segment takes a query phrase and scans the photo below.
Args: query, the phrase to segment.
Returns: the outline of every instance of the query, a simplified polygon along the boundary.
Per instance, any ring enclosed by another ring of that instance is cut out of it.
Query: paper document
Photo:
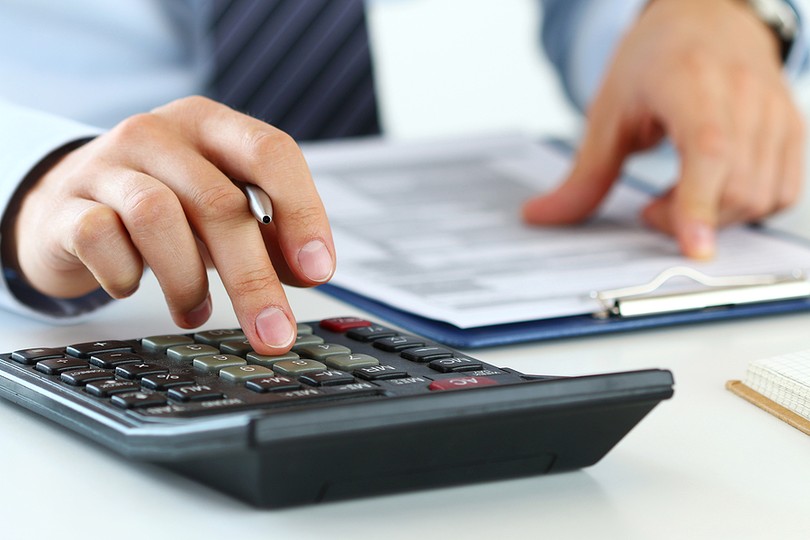
[[[650,196],[636,186],[617,184],[595,218],[582,225],[566,227],[535,227],[522,223],[519,208],[528,197],[548,191],[560,182],[569,168],[569,157],[562,151],[517,136],[436,144],[392,144],[379,141],[309,147],[304,150],[329,216],[336,242],[339,269],[331,283],[408,312],[467,328],[591,313],[599,309],[589,293],[646,283],[668,267],[687,264],[709,275],[781,273],[810,268],[810,249],[742,226],[720,232],[718,255],[712,262],[699,263],[683,258],[674,239],[642,226],[637,217]]]

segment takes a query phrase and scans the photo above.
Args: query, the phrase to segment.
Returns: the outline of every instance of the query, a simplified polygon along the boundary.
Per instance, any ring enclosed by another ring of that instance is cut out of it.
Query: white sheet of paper
[[[567,227],[532,227],[521,222],[520,206],[530,196],[550,190],[565,176],[570,160],[564,153],[517,136],[427,144],[378,142],[342,143],[303,147],[325,206],[335,235],[338,263],[334,284],[398,308],[465,328],[589,313],[598,310],[590,292],[646,283],[668,267],[687,264],[713,276],[772,273],[784,274],[796,269],[810,269],[810,248],[745,227],[728,229],[720,233],[718,255],[714,261],[698,263],[682,258],[673,239],[644,227],[637,218],[649,197],[639,189],[624,184],[616,185],[596,217],[582,225]]]

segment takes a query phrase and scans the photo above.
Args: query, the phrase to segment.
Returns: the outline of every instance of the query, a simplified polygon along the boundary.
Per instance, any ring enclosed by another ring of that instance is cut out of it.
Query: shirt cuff
[[[620,40],[633,23],[649,0],[624,0],[620,2],[589,1],[583,6],[579,14],[579,21],[574,23],[572,30],[580,38],[573,40],[568,69],[570,94],[576,106],[585,111],[597,91],[607,68],[611,61]]]
[[[797,33],[792,44],[784,65],[785,72],[791,80],[795,80],[798,76],[807,71],[808,63],[808,52],[810,49],[810,37],[808,34],[806,26],[807,18],[807,10],[804,4],[795,0],[786,0],[787,4],[792,8],[797,18]]]
[[[13,209],[13,202],[19,191],[25,190],[24,180],[35,167],[55,151],[77,141],[97,136],[103,130],[70,120],[0,101],[0,210],[3,216]],[[76,322],[79,315],[88,313],[109,302],[110,298],[101,289],[78,299],[58,299],[49,297],[34,290],[13,269],[4,267],[3,276],[0,280],[0,308],[22,315],[48,322]]]

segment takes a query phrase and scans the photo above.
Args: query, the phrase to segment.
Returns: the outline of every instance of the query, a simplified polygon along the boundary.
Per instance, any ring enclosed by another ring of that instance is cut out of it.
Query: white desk
[[[531,373],[580,374],[658,367],[672,369],[676,380],[675,397],[659,406],[595,467],[572,473],[275,511],[258,510],[153,466],[132,463],[14,405],[0,401],[0,539],[36,538],[187,539],[415,539],[605,538],[625,540],[727,538],[807,539],[810,535],[810,458],[807,437],[723,389],[727,379],[742,377],[748,360],[810,347],[810,313],[476,351],[483,360]],[[101,338],[127,338],[164,332],[172,326],[154,281],[149,277],[135,297],[117,304],[89,322],[75,327],[51,327],[0,314],[0,351],[37,345],[56,345]],[[292,290],[290,295],[299,320],[361,312],[315,292]],[[398,135],[411,136],[434,114],[415,99],[415,111],[392,111],[393,120],[414,117],[412,124],[394,126]],[[235,325],[223,289],[213,282],[215,313],[207,328]],[[795,212],[782,220],[810,230],[801,212]],[[469,117],[466,101],[455,117],[447,119],[446,126]],[[387,20],[411,37],[399,13]],[[532,98],[513,99],[523,118]],[[397,89],[395,73],[384,86]],[[409,19],[421,30],[426,18]],[[453,103],[469,91],[452,94]],[[429,7],[453,3],[422,2]]]
[[[260,511],[153,466],[132,463],[10,403],[0,402],[0,535],[4,538],[86,538],[103,534],[115,539],[144,538],[381,538],[598,538],[807,538],[810,533],[810,460],[807,437],[723,389],[725,380],[741,376],[749,359],[810,347],[810,313],[477,351],[482,359],[533,373],[578,374],[656,367],[672,369],[676,380],[676,397],[661,404],[598,465],[578,472],[278,511]],[[73,327],[50,327],[8,316],[0,316],[0,347],[5,351],[33,345],[57,345],[100,338],[125,338],[164,332],[171,324],[153,279],[149,278],[134,298],[121,302],[88,323]],[[299,319],[315,319],[358,311],[314,291],[290,291]],[[216,309],[208,328],[235,325],[223,291],[215,282],[213,293]]]

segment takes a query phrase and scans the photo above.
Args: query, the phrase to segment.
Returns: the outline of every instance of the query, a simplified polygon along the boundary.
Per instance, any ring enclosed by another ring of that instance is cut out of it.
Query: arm
[[[0,161],[3,165],[0,169],[0,208],[3,216],[15,215],[17,198],[14,194],[22,189],[20,184],[43,160],[43,156],[49,156],[77,141],[96,136],[101,130],[88,125],[0,101]],[[11,311],[40,319],[54,321],[91,311],[109,300],[107,294],[94,293],[79,299],[59,299],[40,294],[29,287],[16,270],[16,257],[12,248],[14,242],[8,228],[4,227],[0,236],[0,246],[5,251],[3,259],[4,276],[0,281],[0,306]]]
[[[685,254],[700,258],[713,256],[715,227],[733,223],[758,220],[793,203],[798,196],[803,175],[803,125],[784,77],[777,38],[741,0],[654,0],[646,4],[619,41],[597,91],[574,64],[588,51],[610,49],[593,45],[594,29],[582,36],[583,43],[592,43],[587,48],[573,44],[560,73],[569,75],[570,93],[584,104],[590,95],[587,132],[568,180],[552,193],[529,201],[524,208],[524,218],[533,223],[572,223],[587,218],[599,205],[618,176],[625,158],[634,151],[649,148],[668,136],[681,157],[681,172],[674,187],[644,210],[643,218],[652,226],[675,236]],[[806,65],[807,46],[802,32],[787,59],[788,68],[797,72]],[[594,2],[588,7],[583,2],[580,31],[588,31],[588,21],[599,21],[601,26],[611,27],[593,13],[619,3]],[[565,10],[549,0],[550,17],[562,17]]]
[[[125,298],[137,289],[145,264],[155,273],[176,324],[186,329],[206,322],[212,310],[204,261],[210,260],[221,277],[244,332],[256,350],[267,355],[288,349],[295,337],[295,320],[280,283],[308,286],[328,281],[334,270],[334,248],[326,216],[299,148],[289,136],[265,123],[199,96],[177,100],[154,110],[127,118],[109,131],[39,167],[20,196],[18,210],[7,214],[3,241],[27,283],[41,295],[70,299],[94,294],[100,287],[113,298]],[[246,199],[231,179],[243,180],[261,187],[274,200],[274,223],[260,227],[250,212]],[[25,174],[25,166],[14,166],[18,173]]]

